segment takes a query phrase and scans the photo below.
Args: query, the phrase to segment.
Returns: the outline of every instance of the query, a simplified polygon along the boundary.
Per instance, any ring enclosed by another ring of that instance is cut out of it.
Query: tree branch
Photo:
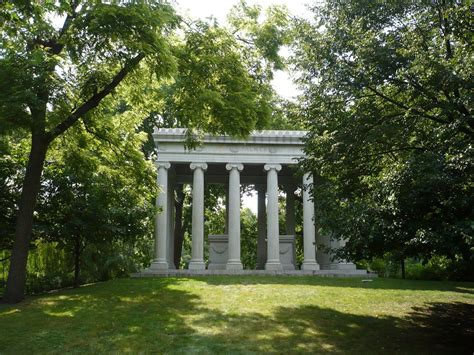
[[[109,146],[117,155],[121,155],[131,160],[131,158],[127,153],[127,152],[122,149],[112,141],[110,139],[96,131],[90,128],[84,120],[83,119],[84,128],[86,131],[94,137],[102,141],[106,142]]]
[[[70,26],[73,19],[76,17],[77,13],[76,14],[76,9],[79,4],[79,0],[74,0],[71,5],[71,10],[72,10],[70,14],[68,12],[68,14],[61,29],[59,33],[58,39],[59,39],[66,33]]]
[[[114,90],[126,76],[129,73],[135,68],[144,57],[144,53],[140,53],[126,63],[124,67],[117,73],[110,83],[106,85],[103,89],[96,93],[76,109],[64,120],[49,132],[47,134],[47,140],[50,142],[63,133],[87,113],[98,106],[102,100]]]
[[[394,105],[407,111],[410,111],[420,116],[444,125],[452,123],[446,120],[441,119],[435,116],[430,115],[421,111],[407,106],[385,95],[374,88],[368,85],[367,84],[367,89],[374,93],[378,96]],[[470,128],[465,126],[461,126],[458,130],[472,137],[474,136],[474,130],[470,129]]]
[[[0,258],[0,262],[3,262],[8,260],[11,259],[11,256],[8,256],[8,257],[1,259]]]
[[[32,44],[40,45],[47,48],[50,48],[53,55],[59,54],[63,49],[65,44],[60,42],[63,35],[67,32],[76,16],[77,16],[76,9],[79,3],[79,0],[74,0],[71,5],[71,13],[68,13],[63,24],[63,25],[59,31],[57,38],[53,38],[46,40],[38,38],[33,39]]]
[[[367,158],[373,157],[377,157],[382,156],[387,154],[392,155],[392,154],[404,151],[410,151],[414,150],[423,152],[427,150],[426,149],[422,147],[412,146],[414,147],[399,147],[391,149],[380,151],[375,152],[370,154],[362,154],[355,158],[354,161],[367,160]]]

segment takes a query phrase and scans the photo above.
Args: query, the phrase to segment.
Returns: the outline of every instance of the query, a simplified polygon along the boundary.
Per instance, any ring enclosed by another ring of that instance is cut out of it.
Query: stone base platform
[[[145,270],[141,272],[131,274],[131,278],[150,277],[184,277],[203,276],[224,275],[245,276],[249,275],[270,276],[310,276],[333,277],[352,277],[375,278],[379,276],[374,273],[369,273],[365,270],[286,270],[281,271],[267,270],[199,270],[179,269],[177,270]]]

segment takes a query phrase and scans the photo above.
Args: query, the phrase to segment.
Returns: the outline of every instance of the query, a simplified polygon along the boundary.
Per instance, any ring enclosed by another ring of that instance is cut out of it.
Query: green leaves
[[[270,116],[269,101],[272,95],[268,82],[259,83],[250,73],[244,55],[243,49],[236,39],[226,30],[218,26],[201,22],[197,23],[185,32],[184,43],[176,48],[176,53],[178,68],[174,82],[164,86],[162,90],[165,101],[165,117],[171,117],[177,126],[187,127],[190,133],[195,132],[207,132],[219,134],[228,134],[243,137],[258,126],[262,126]]]
[[[142,55],[154,69],[154,73],[160,77],[169,76],[174,68],[174,61],[171,55],[167,36],[178,25],[178,19],[169,5],[161,1],[150,4],[144,1],[106,3],[93,1],[76,2],[72,5],[65,1],[43,3],[40,7],[35,3],[27,4],[7,2],[1,6],[0,15],[5,22],[0,44],[0,80],[4,86],[0,98],[0,127],[15,125],[24,127],[29,117],[29,125],[35,129],[47,131],[52,129],[72,115],[73,111],[96,94],[107,88],[115,80],[121,69],[130,64],[132,59]],[[135,63],[133,68],[129,68],[127,74],[140,67]],[[95,103],[87,109],[91,110],[99,103]]]
[[[418,3],[406,2],[333,1],[314,8],[315,21],[301,21],[296,25],[297,41],[294,63],[301,72],[299,82],[304,90],[301,105],[309,132],[306,148],[306,168],[319,174],[314,196],[324,233],[333,232],[338,237],[350,238],[342,253],[353,258],[380,256],[389,250],[402,258],[408,256],[428,258],[433,254],[444,255],[450,258],[462,257],[468,263],[467,251],[471,242],[460,235],[473,235],[466,227],[473,218],[472,210],[466,211],[467,201],[461,190],[472,196],[472,156],[473,121],[472,74],[474,68],[471,40],[465,36],[472,13],[465,4],[446,2]]]
[[[286,8],[282,6],[272,6],[267,8],[265,13],[259,5],[247,5],[246,1],[241,1],[239,4],[234,6],[228,17],[228,20],[231,26],[231,31],[235,34],[236,38],[249,48],[252,48],[253,53],[247,53],[247,56],[257,56],[251,60],[262,61],[260,64],[266,75],[272,76],[272,71],[284,69],[285,65],[279,53],[280,49],[291,42],[291,33],[289,29],[289,16]]]

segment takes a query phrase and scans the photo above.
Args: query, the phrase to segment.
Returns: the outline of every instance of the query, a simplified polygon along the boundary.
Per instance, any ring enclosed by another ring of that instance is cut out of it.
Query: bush
[[[420,280],[455,280],[474,281],[474,262],[466,262],[461,259],[454,260],[454,261],[443,256],[434,256],[426,262],[424,262],[414,258],[406,259],[405,264],[406,278]],[[362,260],[357,263],[357,267],[376,273],[381,277],[386,277],[397,278],[401,277],[401,271],[400,262],[393,257],[389,252],[382,258],[375,258],[371,260]]]
[[[435,256],[425,263],[415,260],[411,259],[407,261],[406,266],[406,278],[410,279],[427,280],[445,280],[449,279],[449,273],[448,268],[450,261],[445,257]]]

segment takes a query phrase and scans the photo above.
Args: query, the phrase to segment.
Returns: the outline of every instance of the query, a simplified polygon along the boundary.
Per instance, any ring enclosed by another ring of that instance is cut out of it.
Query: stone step
[[[365,270],[318,270],[314,271],[310,270],[288,270],[284,271],[262,270],[196,270],[180,269],[178,270],[145,270],[141,272],[131,274],[131,278],[150,277],[181,277],[204,276],[221,275],[248,276],[252,275],[269,276],[312,276],[335,277],[354,277],[375,278],[379,276],[374,273],[369,273]]]

